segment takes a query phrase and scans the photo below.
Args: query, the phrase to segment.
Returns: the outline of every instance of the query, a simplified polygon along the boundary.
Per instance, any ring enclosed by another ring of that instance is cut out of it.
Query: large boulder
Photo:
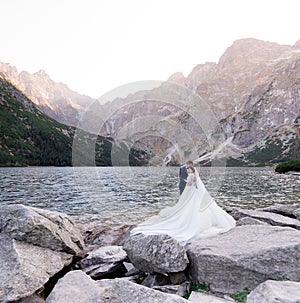
[[[8,235],[12,238],[21,241],[57,251],[61,251],[73,254],[80,252],[84,245],[82,237],[79,230],[68,216],[62,213],[58,212],[44,210],[19,204],[12,205],[0,206],[0,232]]]
[[[130,237],[124,244],[123,247],[134,266],[140,270],[149,273],[169,273],[183,271],[187,267],[188,261],[185,249],[177,241],[166,234],[158,235],[145,235],[139,234]]]
[[[1,283],[0,292],[0,302],[11,302],[32,295],[35,291],[43,286],[48,280],[52,276],[59,271],[65,266],[71,263],[72,255],[63,252],[59,252],[15,240],[4,234],[0,234],[0,279]]]
[[[239,220],[245,217],[248,217],[276,226],[291,227],[300,230],[300,221],[296,219],[284,216],[280,214],[271,212],[256,210],[247,210],[238,208],[234,208],[231,212],[231,215],[237,220]]]
[[[247,297],[247,303],[258,303],[256,302],[263,303],[300,303],[300,282],[286,281],[275,281],[269,280],[264,282],[255,288]]]
[[[106,288],[98,286],[91,278],[80,270],[76,270],[68,273],[62,278],[58,281],[54,288],[48,297],[46,303],[97,303],[110,302],[106,300]]]
[[[266,280],[271,279],[287,279],[296,281],[300,279],[300,231],[290,228],[278,227],[265,225],[246,225],[237,227],[224,234],[220,234],[210,238],[198,240],[189,245],[187,249],[190,262],[189,273],[192,282],[197,283],[204,283],[208,285],[212,291],[224,293],[234,293],[245,288],[252,288]]]
[[[122,279],[115,279],[108,282],[102,280],[98,282],[98,285],[104,287],[110,285],[110,288],[107,288],[107,295],[109,303],[142,303],[160,303],[164,302],[173,303],[188,303],[189,301],[177,295],[164,293],[160,291],[156,290]]]

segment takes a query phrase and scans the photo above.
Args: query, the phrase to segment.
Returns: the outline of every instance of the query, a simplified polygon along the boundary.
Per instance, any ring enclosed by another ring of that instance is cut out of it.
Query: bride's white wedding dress
[[[138,225],[130,231],[132,235],[142,233],[146,235],[167,234],[179,241],[182,246],[197,239],[204,238],[221,233],[223,233],[231,229],[235,226],[235,220],[228,213],[218,206],[206,189],[196,170],[195,174],[189,174],[186,186],[176,205],[172,207],[168,207],[164,209],[157,215]]]

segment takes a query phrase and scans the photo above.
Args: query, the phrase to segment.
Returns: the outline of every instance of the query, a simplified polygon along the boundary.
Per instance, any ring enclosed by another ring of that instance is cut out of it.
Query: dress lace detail
[[[191,173],[191,175],[190,173],[187,179],[187,183],[186,186],[196,186],[197,188],[197,179],[195,175],[196,174]]]

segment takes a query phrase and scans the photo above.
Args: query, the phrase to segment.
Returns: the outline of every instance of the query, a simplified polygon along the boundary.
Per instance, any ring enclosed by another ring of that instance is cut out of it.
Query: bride
[[[197,239],[203,238],[226,232],[235,226],[235,220],[226,212],[218,206],[206,189],[198,173],[195,168],[192,166],[188,168],[188,176],[186,186],[176,205],[172,207],[168,207],[162,210],[159,214],[136,226],[131,232],[132,235],[142,233],[146,235],[167,234],[178,241],[181,245],[185,245]]]

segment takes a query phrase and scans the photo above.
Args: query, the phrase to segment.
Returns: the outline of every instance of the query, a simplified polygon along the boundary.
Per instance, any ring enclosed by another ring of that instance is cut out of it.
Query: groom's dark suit
[[[179,172],[179,184],[180,196],[185,188],[187,181],[188,176],[188,172],[186,166],[184,165],[185,166],[181,166]]]

